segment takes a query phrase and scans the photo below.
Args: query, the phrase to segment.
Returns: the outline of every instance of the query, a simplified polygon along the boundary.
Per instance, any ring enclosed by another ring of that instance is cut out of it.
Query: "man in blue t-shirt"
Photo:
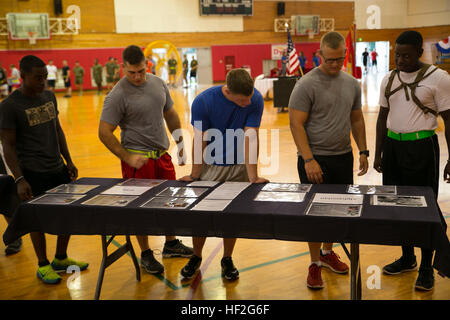
[[[192,105],[191,114],[191,123],[194,128],[193,155],[193,162],[191,174],[180,179],[184,181],[202,180],[207,181],[235,181],[257,183],[265,183],[269,180],[258,176],[257,167],[258,133],[264,106],[262,95],[254,87],[253,79],[245,69],[234,69],[229,72],[226,79],[226,85],[209,88],[196,97]],[[231,257],[237,238],[224,238],[224,253],[221,261],[222,275],[228,280],[235,280],[240,276],[232,261]],[[181,271],[181,275],[186,278],[191,278],[199,268],[202,260],[202,250],[207,237],[193,237],[194,254],[186,265]]]

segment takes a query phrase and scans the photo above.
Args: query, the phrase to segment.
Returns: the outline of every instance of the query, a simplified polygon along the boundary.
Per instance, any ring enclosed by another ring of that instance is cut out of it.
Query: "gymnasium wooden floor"
[[[188,259],[182,258],[163,259],[161,254],[164,238],[151,236],[150,244],[165,267],[164,274],[155,276],[142,272],[142,282],[136,282],[134,269],[130,257],[123,257],[106,270],[100,299],[207,300],[248,300],[252,299],[311,300],[344,300],[350,297],[350,275],[338,275],[324,269],[322,275],[325,285],[323,290],[313,291],[306,288],[306,278],[310,261],[307,243],[270,240],[238,239],[233,259],[240,272],[240,280],[230,283],[222,279],[220,273],[220,260],[222,256],[222,239],[208,238],[203,253],[203,263],[200,277],[191,281],[183,281],[179,273]],[[73,236],[69,245],[69,256],[91,263],[88,270],[82,272],[77,281],[72,281],[71,274],[62,274],[63,280],[59,285],[44,285],[36,276],[37,262],[29,236],[25,235],[22,252],[7,258],[4,254],[4,244],[0,241],[0,299],[43,299],[74,300],[93,299],[101,257],[101,242],[98,236]],[[81,97],[75,91],[71,99],[64,98],[62,93],[57,94],[60,120],[65,131],[72,157],[79,170],[79,177],[121,177],[119,162],[97,139],[97,128],[105,95],[98,96],[95,92],[85,92]],[[369,266],[374,265],[380,268],[402,255],[399,247],[368,245],[361,245],[362,299],[413,300],[450,299],[450,281],[435,274],[435,288],[429,292],[421,292],[413,290],[418,271],[409,272],[399,276],[381,276],[381,289],[368,289],[366,282],[371,274],[366,271]],[[279,166],[270,174],[264,175],[272,181],[287,182],[298,182],[296,163],[296,150],[290,131],[287,113],[277,113],[271,100],[266,102],[261,129],[277,129],[279,134]],[[371,153],[370,162],[373,162],[375,139],[375,127],[378,110],[378,86],[382,75],[371,75],[362,81],[364,113],[366,124],[368,145]],[[207,87],[174,89],[171,93],[183,127],[190,133],[190,106],[195,96]],[[439,203],[448,223],[450,215],[450,186],[441,181]],[[381,176],[372,167],[364,177],[355,176],[355,183],[366,184],[381,184]],[[441,171],[448,157],[443,131],[443,125],[441,119],[438,130],[441,147]],[[53,259],[55,247],[55,236],[47,235],[48,259]],[[177,178],[189,173],[190,166],[180,167],[176,166]],[[349,262],[341,246],[336,244],[335,250],[345,262]],[[124,243],[124,237],[117,237],[113,246]],[[185,244],[192,245],[190,237],[180,237]],[[5,230],[6,222],[0,218],[0,230]],[[140,258],[140,250],[133,236],[134,247]],[[420,250],[416,248],[416,254],[420,262]]]

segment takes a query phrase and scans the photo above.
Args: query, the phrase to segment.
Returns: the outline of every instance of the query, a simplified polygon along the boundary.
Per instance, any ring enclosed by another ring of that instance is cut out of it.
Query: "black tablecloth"
[[[85,197],[69,205],[20,204],[4,235],[4,243],[9,244],[19,237],[30,232],[37,231],[51,234],[68,235],[154,235],[204,236],[289,240],[292,241],[318,241],[389,245],[413,245],[437,250],[433,266],[446,276],[450,276],[450,246],[446,233],[446,223],[434,198],[432,189],[428,187],[397,187],[399,195],[421,195],[426,198],[427,206],[423,208],[376,206],[370,205],[370,196],[365,194],[361,217],[327,217],[304,215],[313,193],[346,193],[347,185],[313,185],[302,203],[252,201],[264,185],[253,184],[246,189],[222,212],[140,208],[140,206],[168,186],[185,186],[186,183],[178,181],[167,181],[143,194],[126,207],[89,206],[80,204],[124,179],[82,178],[76,183],[101,185],[88,193]],[[194,204],[202,200],[214,188],[210,188]]]
[[[17,207],[20,203],[20,199],[17,195],[16,186],[14,180],[12,176],[0,174],[0,214],[3,214],[8,217],[12,216]]]

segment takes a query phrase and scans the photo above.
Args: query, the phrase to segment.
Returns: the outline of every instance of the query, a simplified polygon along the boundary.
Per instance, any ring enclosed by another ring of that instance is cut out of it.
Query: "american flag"
[[[292,41],[289,29],[287,30],[288,42],[288,46],[287,50],[288,60],[287,74],[289,75],[293,75],[298,68],[299,70],[300,65],[297,53],[294,45]]]

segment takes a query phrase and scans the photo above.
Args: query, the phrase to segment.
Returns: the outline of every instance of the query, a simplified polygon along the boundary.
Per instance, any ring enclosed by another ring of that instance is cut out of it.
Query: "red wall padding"
[[[94,59],[98,58],[100,63],[104,66],[110,56],[117,58],[120,65],[122,61],[121,56],[124,48],[88,48],[86,49],[53,49],[31,50],[0,50],[0,62],[10,75],[9,65],[14,64],[18,67],[20,59],[24,56],[30,54],[36,55],[46,63],[51,59],[58,68],[62,68],[62,60],[67,60],[72,70],[76,60],[85,68],[84,89],[92,89],[90,70],[94,63]],[[263,73],[263,59],[271,60],[271,44],[252,44],[250,45],[231,45],[211,46],[212,62],[212,77],[214,82],[225,81],[226,76],[225,67],[225,56],[235,56],[235,67],[250,66],[252,77],[255,77]],[[307,43],[295,43],[297,52],[303,51],[307,59],[306,69],[312,68],[312,53],[319,49],[320,44],[309,42]],[[73,74],[72,72],[72,84],[74,83]],[[200,65],[203,62],[199,61]]]
[[[123,48],[89,48],[87,49],[54,49],[32,50],[15,50],[11,51],[3,50],[0,51],[0,60],[2,63],[3,68],[7,69],[8,77],[10,74],[10,64],[14,64],[19,69],[19,61],[23,56],[31,54],[41,58],[46,64],[49,60],[53,60],[53,64],[57,66],[59,70],[62,66],[62,61],[67,60],[72,71],[76,61],[79,61],[85,72],[83,87],[86,89],[91,89],[91,68],[94,64],[94,59],[98,57],[99,63],[104,66],[110,56],[118,59],[119,64],[121,64]],[[72,86],[75,89],[73,72],[71,72]]]

